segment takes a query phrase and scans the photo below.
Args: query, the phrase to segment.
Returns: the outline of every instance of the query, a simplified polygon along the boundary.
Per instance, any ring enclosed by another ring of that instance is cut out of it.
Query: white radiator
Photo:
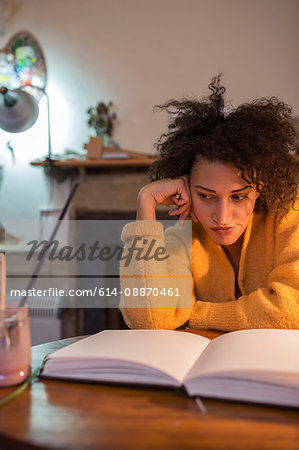
[[[61,338],[61,308],[63,300],[61,297],[37,297],[28,299],[28,303],[31,326],[32,345],[36,345],[57,340]]]

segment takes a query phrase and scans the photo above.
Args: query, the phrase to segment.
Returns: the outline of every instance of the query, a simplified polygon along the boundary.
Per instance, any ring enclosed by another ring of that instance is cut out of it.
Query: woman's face
[[[258,195],[254,185],[246,183],[240,176],[240,172],[236,167],[231,164],[219,161],[210,161],[205,158],[193,164],[190,176],[190,189],[192,198],[193,210],[196,216],[201,223],[207,233],[218,245],[229,246],[235,243],[243,234],[247,226],[254,208]]]

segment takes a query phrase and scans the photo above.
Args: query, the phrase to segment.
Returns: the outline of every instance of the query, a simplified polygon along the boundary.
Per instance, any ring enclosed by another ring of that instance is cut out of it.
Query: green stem
[[[39,375],[44,366],[44,361],[41,366],[36,369],[27,380],[14,391],[12,393],[5,397],[0,400],[0,406],[2,406],[6,404],[11,400],[18,396],[20,394],[30,386]]]

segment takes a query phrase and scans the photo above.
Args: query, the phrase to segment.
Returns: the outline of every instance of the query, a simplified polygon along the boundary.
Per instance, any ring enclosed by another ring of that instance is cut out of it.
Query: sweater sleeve
[[[120,267],[121,285],[121,297],[120,308],[127,325],[131,328],[141,328],[174,329],[182,325],[189,320],[195,300],[193,293],[193,286],[191,266],[191,259],[192,237],[191,222],[186,224],[181,231],[177,226],[168,228],[164,234],[162,223],[155,221],[139,221],[125,225],[122,234],[122,239],[125,245]]]
[[[293,210],[280,222],[276,225],[274,257],[274,266],[268,277],[267,286],[259,288],[255,291],[240,297],[235,301],[220,303],[215,303],[200,301],[196,302],[190,321],[190,325],[195,328],[203,329],[207,328],[223,330],[234,330],[252,328],[278,328],[299,329],[299,242],[298,211]]]

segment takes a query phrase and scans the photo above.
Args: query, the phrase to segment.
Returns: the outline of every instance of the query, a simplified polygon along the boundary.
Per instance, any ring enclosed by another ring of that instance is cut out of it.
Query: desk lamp
[[[28,129],[36,122],[39,112],[38,104],[34,97],[21,89],[9,90],[5,87],[1,87],[0,90],[1,97],[0,98],[0,127],[6,131],[16,133],[24,131]]]
[[[0,128],[12,133],[22,132],[30,128],[37,120],[39,112],[38,102],[32,95],[20,88],[14,90],[10,90],[5,87],[0,87]],[[47,100],[48,126],[48,159],[51,159],[51,148],[50,125],[49,102],[49,97],[44,89],[34,86],[28,85],[41,91],[46,96]]]

